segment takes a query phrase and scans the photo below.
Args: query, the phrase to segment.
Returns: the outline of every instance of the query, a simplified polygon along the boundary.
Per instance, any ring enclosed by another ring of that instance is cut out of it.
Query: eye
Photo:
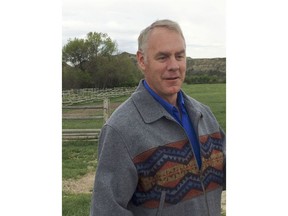
[[[157,60],[160,61],[164,61],[168,58],[167,57],[166,55],[161,55],[157,57]]]
[[[176,58],[177,60],[181,60],[185,58],[185,56],[183,55],[177,55]]]
[[[162,55],[158,57],[159,60],[163,60],[166,59],[166,56]]]

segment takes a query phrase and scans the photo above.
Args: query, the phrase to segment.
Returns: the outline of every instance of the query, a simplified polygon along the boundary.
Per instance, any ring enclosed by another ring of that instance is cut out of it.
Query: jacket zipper
[[[203,182],[203,180],[202,169],[199,171],[200,181],[204,195],[206,205],[208,213],[208,216],[210,216],[210,211],[208,203],[208,201],[205,188]]]
[[[155,216],[162,216],[162,211],[164,206],[166,194],[166,191],[162,191],[161,194],[159,207],[157,213],[157,215]]]
[[[197,164],[197,160],[196,163],[196,164],[198,168],[199,172],[199,176],[201,185],[204,195],[206,206],[208,212],[208,216],[212,216],[210,214],[209,204],[208,206],[208,201],[205,188],[203,183],[202,166],[200,169],[198,162]],[[199,136],[198,130],[197,131],[196,129],[198,129],[198,125],[199,121],[201,117],[201,113],[198,117],[197,115],[196,124],[196,128],[195,130],[196,135],[199,146],[200,145]],[[171,120],[178,124],[184,131],[184,132],[188,138],[189,142],[190,142],[188,135],[187,135],[185,130],[181,124],[179,123],[174,119],[172,119],[168,116],[165,117],[169,120]],[[198,147],[200,147],[200,155],[202,161],[201,150],[201,146]],[[193,152],[195,158],[195,154],[191,145],[192,154]],[[196,158],[194,159],[196,160]]]
[[[203,179],[202,166],[200,169],[198,165],[199,173],[199,175],[200,181],[204,195],[206,205],[208,213],[208,216],[210,216],[210,211],[209,207],[208,202],[206,191],[203,183]],[[202,161],[201,148],[199,138],[198,128],[198,124],[202,114],[201,113],[198,117],[197,115],[196,123],[196,127],[195,131],[198,142],[200,149],[200,155]]]

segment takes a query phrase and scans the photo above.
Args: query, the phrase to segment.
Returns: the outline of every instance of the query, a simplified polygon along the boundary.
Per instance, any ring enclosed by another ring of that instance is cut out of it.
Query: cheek
[[[186,68],[185,68],[182,73],[184,77],[186,74]]]
[[[180,65],[180,70],[182,75],[185,76],[186,72],[186,65],[185,65],[181,67]]]
[[[160,77],[163,72],[164,74],[166,67],[165,69],[165,65],[159,64],[151,64],[150,67],[147,67],[147,75],[151,76],[149,77],[155,77],[153,78]]]

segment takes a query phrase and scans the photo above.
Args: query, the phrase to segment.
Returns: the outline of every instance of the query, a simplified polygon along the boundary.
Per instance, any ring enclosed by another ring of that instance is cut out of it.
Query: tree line
[[[117,47],[117,42],[112,40],[106,33],[89,32],[84,39],[75,38],[73,39],[69,39],[67,44],[62,49],[62,88],[65,89],[90,88],[107,88],[123,86],[136,86],[143,75],[141,73],[131,58],[127,55],[119,54]]]
[[[120,53],[117,47],[117,42],[112,40],[106,33],[89,32],[84,39],[75,38],[68,40],[67,44],[62,47],[62,89],[98,88],[127,87],[136,86],[143,75],[137,66],[136,56],[128,53]],[[197,66],[197,60],[189,58],[187,58],[187,72],[185,82],[189,84],[192,83],[213,83],[226,82],[226,73],[223,73],[223,66],[221,70],[213,65],[214,70],[208,69],[204,69],[205,65],[210,66],[205,62],[210,60],[204,60],[204,66],[201,67]],[[203,66],[203,60],[201,60],[202,64]],[[224,69],[226,71],[226,65]]]

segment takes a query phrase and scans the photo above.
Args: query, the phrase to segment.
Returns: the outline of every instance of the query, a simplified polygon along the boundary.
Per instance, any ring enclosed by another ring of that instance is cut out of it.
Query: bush
[[[198,75],[190,75],[186,76],[185,81],[185,83],[190,84],[204,84],[221,83],[225,83],[227,78],[215,75],[201,74],[202,75],[196,74]]]
[[[84,71],[82,71],[78,68],[69,66],[70,65],[65,65],[67,66],[62,67],[62,89],[74,89],[87,88],[92,87],[91,82],[91,78],[90,74]]]

